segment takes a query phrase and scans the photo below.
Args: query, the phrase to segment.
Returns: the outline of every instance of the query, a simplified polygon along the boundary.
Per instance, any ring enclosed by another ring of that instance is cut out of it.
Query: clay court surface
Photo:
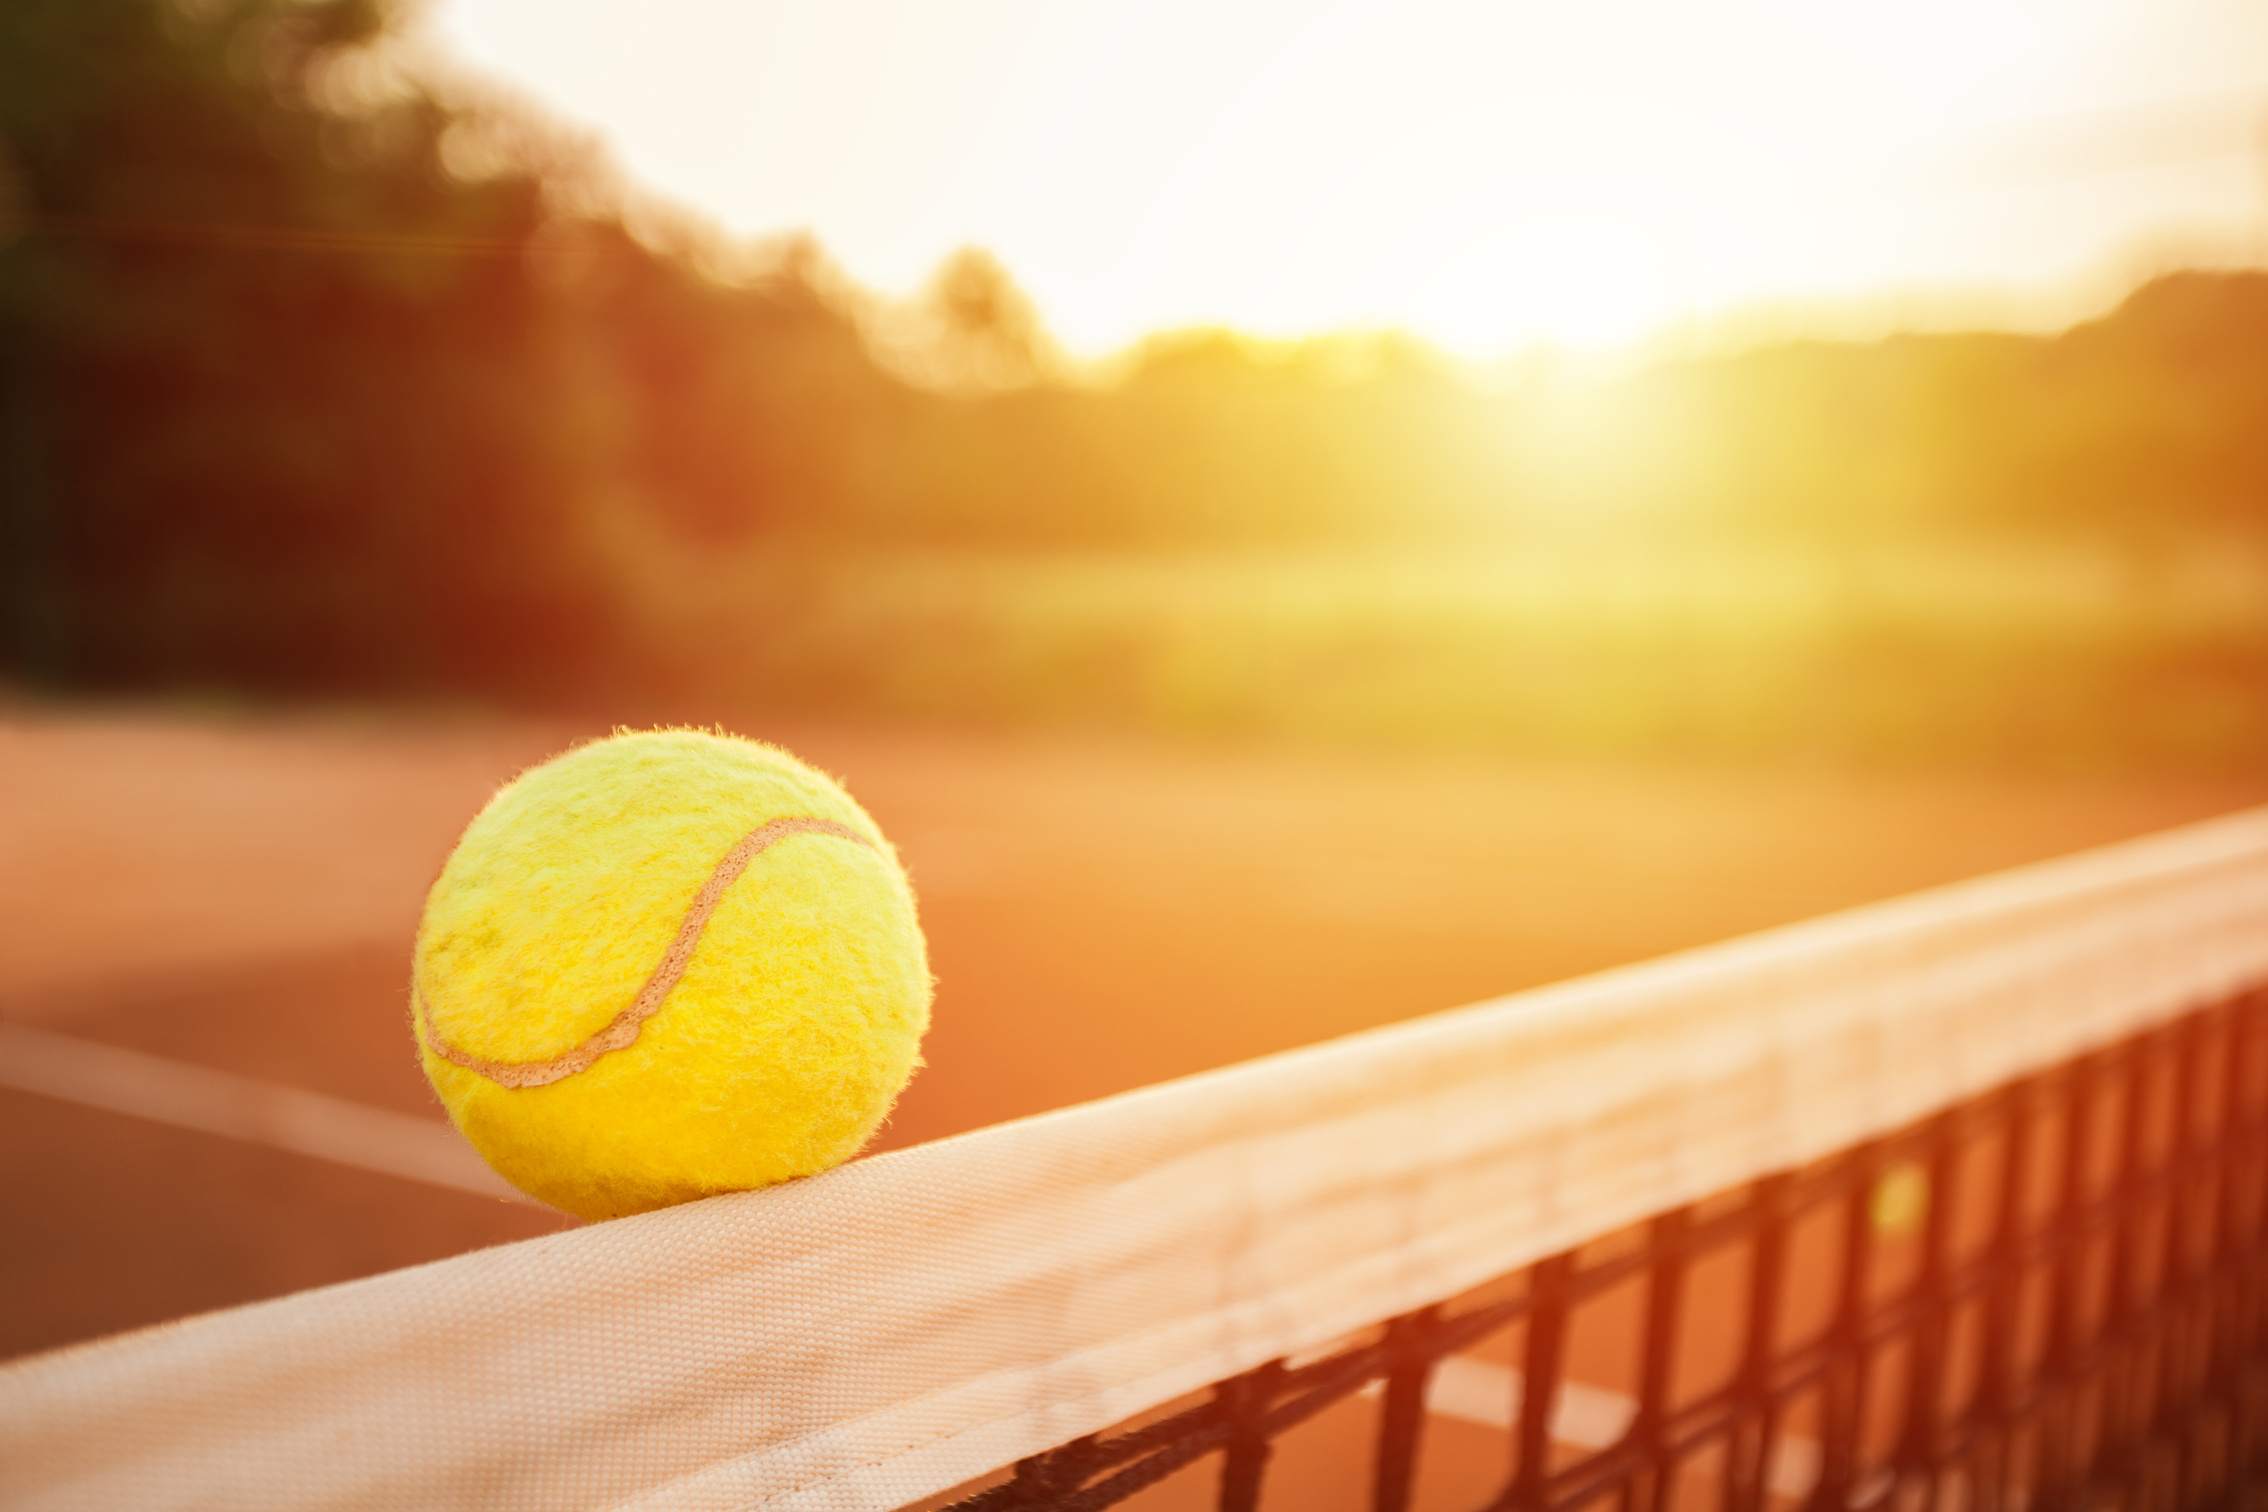
[[[841,776],[901,846],[914,874],[940,987],[928,1061],[877,1147],[916,1142],[1351,1031],[2268,801],[2268,779],[1968,776],[1531,763],[1463,758],[1296,753],[780,722],[745,726]],[[0,1019],[440,1123],[406,1035],[407,953],[423,891],[463,824],[500,780],[596,729],[526,722],[336,715],[223,720],[157,712],[14,711],[0,729]],[[0,1091],[0,1354],[15,1354],[540,1233],[565,1222],[541,1210],[22,1091]]]

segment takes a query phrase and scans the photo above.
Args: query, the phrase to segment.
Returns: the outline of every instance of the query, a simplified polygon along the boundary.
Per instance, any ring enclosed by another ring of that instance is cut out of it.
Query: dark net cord
[[[1450,1356],[1489,1352],[1508,1363],[1502,1486],[1471,1512],[1894,1507],[1899,1512],[2038,1512],[2054,1508],[2185,1508],[2268,1502],[2268,994],[2250,993],[1990,1093],[1885,1138],[1538,1263],[1461,1303],[1406,1314],[1319,1360],[1271,1363],[1215,1385],[1207,1399],[1154,1421],[1078,1440],[1020,1462],[1012,1477],[957,1504],[957,1512],[1085,1512],[1113,1505],[1207,1456],[1217,1455],[1219,1508],[1247,1512],[1260,1505],[1275,1443],[1290,1429],[1359,1394],[1375,1397],[1370,1486],[1345,1504],[1407,1512],[1418,1480],[1435,1373]],[[1633,1354],[1607,1383],[1632,1399],[1626,1427],[1602,1448],[1554,1440],[1562,1397],[1581,1380],[1580,1319],[1611,1294],[1642,1298]],[[1738,1328],[1695,1329],[1693,1313],[1731,1309]],[[1720,1359],[1694,1353],[1705,1334]]]

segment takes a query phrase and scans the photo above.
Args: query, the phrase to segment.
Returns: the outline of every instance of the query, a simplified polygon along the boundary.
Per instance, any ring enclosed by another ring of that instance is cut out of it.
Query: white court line
[[[1509,1432],[1516,1424],[1524,1394],[1522,1373],[1503,1365],[1462,1356],[1449,1356],[1438,1362],[1429,1380],[1425,1406],[1432,1414]],[[1568,1380],[1561,1385],[1550,1431],[1555,1442],[1588,1449],[1604,1449],[1620,1441],[1636,1414],[1637,1402],[1628,1395]],[[1820,1445],[1808,1438],[1781,1435],[1766,1476],[1768,1490],[1779,1496],[1801,1499],[1816,1484],[1821,1469]],[[1364,1394],[1376,1394],[1381,1386],[1374,1381]]]
[[[494,1173],[449,1124],[21,1025],[0,1023],[0,1086],[487,1197],[533,1202]]]

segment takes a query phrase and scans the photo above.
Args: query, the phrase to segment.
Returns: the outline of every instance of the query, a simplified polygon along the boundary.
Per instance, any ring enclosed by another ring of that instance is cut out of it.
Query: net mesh
[[[1087,1512],[1121,1503],[1210,1453],[1221,1459],[1204,1501],[1233,1512],[1257,1507],[1278,1441],[1361,1397],[1381,1399],[1358,1426],[1370,1442],[1367,1485],[1342,1481],[1331,1504],[1405,1512],[1414,1502],[1428,1417],[1486,1424],[1506,1435],[1465,1494],[1430,1501],[1479,1509],[1868,1507],[2219,1506],[2268,1468],[2268,997],[2249,993],[2026,1078],[1802,1171],[1771,1175],[1709,1203],[1669,1210],[1633,1231],[1546,1259],[1484,1295],[1406,1313],[1311,1361],[1271,1361],[1159,1420],[1081,1439],[1020,1462],[1012,1476],[954,1503],[957,1512]],[[1620,1350],[1574,1347],[1577,1323],[1624,1287],[1636,1293]]]
[[[1872,1505],[1892,1496],[1963,1508],[2120,1498],[2203,1504],[2244,1484],[2259,1435],[2263,1043],[2257,987],[2268,979],[2268,812],[2250,814],[1434,1017],[874,1159],[811,1180],[540,1239],[65,1351],[0,1369],[0,1501],[23,1507],[892,1508],[969,1487],[978,1506],[1102,1507],[1200,1461],[1222,1506],[1256,1506],[1285,1436],[1349,1411],[1374,1428],[1348,1505],[1409,1506],[1429,1441],[1482,1424],[1504,1442],[1469,1506]]]

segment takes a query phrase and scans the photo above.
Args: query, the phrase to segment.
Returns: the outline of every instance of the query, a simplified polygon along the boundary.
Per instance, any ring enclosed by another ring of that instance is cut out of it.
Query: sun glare
[[[2268,12],[2230,0],[2006,0],[1879,7],[1772,0],[1606,0],[1591,6],[1240,0],[970,0],[948,7],[898,0],[752,4],[683,0],[628,11],[596,0],[445,0],[436,20],[444,45],[606,133],[633,177],[751,237],[808,227],[864,283],[909,291],[954,247],[977,243],[1001,257],[1072,349],[1100,353],[1161,327],[1214,321],[1281,335],[1360,325],[1405,327],[1474,356],[1539,341],[1606,344],[1743,306],[1844,300],[1894,290],[2073,285],[2169,230],[2247,248],[2263,222],[2260,109],[2268,100]],[[2229,106],[2154,159],[2114,150],[2203,98]],[[2029,164],[1981,181],[1963,168],[2012,131],[2035,139]]]

